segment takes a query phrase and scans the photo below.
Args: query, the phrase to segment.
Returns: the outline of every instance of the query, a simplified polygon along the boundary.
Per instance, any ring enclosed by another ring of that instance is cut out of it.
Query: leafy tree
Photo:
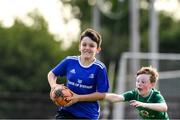
[[[33,25],[29,27],[25,25],[22,21],[16,19],[13,26],[9,28],[4,28],[0,25],[0,52],[1,56],[0,63],[0,91],[6,91],[10,92],[14,91],[19,92],[42,92],[49,91],[49,86],[47,80],[47,74],[61,59],[65,57],[66,51],[62,50],[60,47],[61,42],[55,41],[54,36],[48,32],[47,25],[43,17],[38,14],[30,14],[30,16],[34,21]]]
[[[177,21],[170,17],[165,15],[163,14],[164,13],[160,14],[160,29],[159,33],[160,33],[159,37],[160,41],[160,52],[165,53],[179,53],[180,51],[180,46],[179,48],[180,40],[180,27],[179,29],[180,24],[180,20],[178,21]]]

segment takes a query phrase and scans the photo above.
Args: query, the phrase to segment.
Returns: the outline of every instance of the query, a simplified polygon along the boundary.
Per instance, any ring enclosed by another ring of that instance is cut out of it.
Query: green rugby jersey
[[[126,101],[135,100],[146,103],[161,103],[165,102],[164,98],[161,94],[160,92],[155,89],[152,89],[150,94],[148,95],[150,96],[144,97],[143,97],[139,95],[137,90],[135,88],[134,90],[125,92],[126,93],[122,94],[124,96],[125,100]],[[147,108],[140,107],[136,107],[136,108],[138,111],[140,116],[144,119],[158,119],[169,120],[169,118],[167,112],[161,112],[153,110],[151,110]]]

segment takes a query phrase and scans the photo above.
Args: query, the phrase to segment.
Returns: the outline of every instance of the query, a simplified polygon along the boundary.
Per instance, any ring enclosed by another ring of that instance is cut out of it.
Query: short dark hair
[[[146,74],[150,75],[150,82],[153,83],[154,83],[158,80],[159,74],[156,69],[150,66],[151,67],[143,67],[138,71],[136,75],[137,75],[137,76],[142,74]]]
[[[97,45],[98,49],[101,45],[102,39],[101,40],[101,35],[96,31],[90,28],[87,29],[83,32],[82,33],[80,37],[80,42],[84,37],[88,37],[92,40],[97,43]]]

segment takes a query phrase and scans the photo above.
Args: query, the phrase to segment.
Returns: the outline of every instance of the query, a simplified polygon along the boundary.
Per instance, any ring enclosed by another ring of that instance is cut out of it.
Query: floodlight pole
[[[93,5],[92,16],[92,25],[91,25],[93,29],[94,29],[99,32],[100,32],[100,12],[97,5],[97,0],[94,6]],[[97,59],[100,59],[100,53],[96,55]]]
[[[129,0],[130,17],[129,22],[130,20],[130,52],[135,53],[132,55],[135,55],[137,51],[138,53],[140,50],[140,42],[139,27],[139,0]],[[139,68],[139,60],[135,59],[132,59],[130,67],[131,66],[130,70],[131,69],[132,70],[131,73],[133,74],[137,73],[136,72]]]
[[[158,16],[156,11],[155,10],[155,5],[154,7],[155,1],[156,0],[149,0],[149,20],[150,18],[149,22],[150,20],[149,33],[149,51],[152,53],[157,53],[159,52],[159,48],[158,35]],[[158,60],[152,59],[150,62],[150,63],[152,66],[157,68],[157,70],[159,66],[158,64]]]
[[[93,6],[92,17],[93,15],[92,20],[92,26],[96,31],[100,32],[100,12],[97,6],[97,4],[96,4]]]

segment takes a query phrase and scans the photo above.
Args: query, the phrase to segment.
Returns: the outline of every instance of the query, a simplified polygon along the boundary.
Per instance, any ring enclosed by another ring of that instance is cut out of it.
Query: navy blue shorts
[[[57,111],[57,113],[55,117],[57,119],[86,119],[86,120],[89,118],[79,117],[78,117],[69,112],[64,110],[59,110],[61,111]]]

